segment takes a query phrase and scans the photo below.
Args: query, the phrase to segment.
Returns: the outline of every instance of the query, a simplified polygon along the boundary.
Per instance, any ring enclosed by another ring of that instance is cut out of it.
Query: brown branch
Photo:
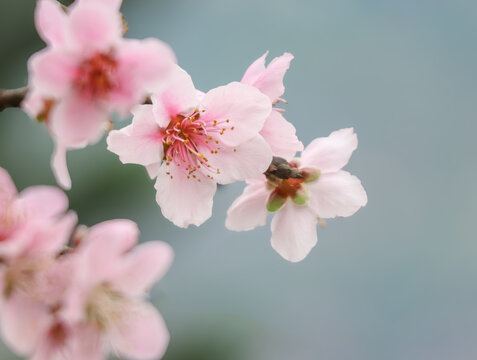
[[[28,91],[27,87],[15,89],[0,89],[0,112],[7,108],[14,107],[20,107],[21,103],[24,99]]]

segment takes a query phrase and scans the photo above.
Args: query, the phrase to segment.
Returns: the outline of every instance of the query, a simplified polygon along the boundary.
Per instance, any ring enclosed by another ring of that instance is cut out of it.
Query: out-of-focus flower
[[[68,202],[66,195],[58,189],[47,186],[36,186],[28,188],[18,194],[10,177],[4,169],[0,168],[0,310],[0,326],[4,340],[14,351],[21,355],[27,355],[32,353],[54,309],[60,303],[61,295],[69,282],[65,272],[59,270],[59,263],[56,258],[66,245],[76,221],[76,215],[72,212],[66,213]]]
[[[156,199],[164,216],[178,226],[200,225],[211,216],[213,199],[216,189],[216,183],[224,184],[257,176],[265,171],[271,162],[272,154],[269,146],[258,133],[272,110],[270,100],[254,87],[236,82],[216,88],[203,95],[196,90],[190,77],[184,70],[176,66],[165,89],[152,97],[152,105],[142,105],[133,110],[134,116],[132,124],[118,131],[111,131],[107,139],[109,150],[119,155],[121,162],[140,164],[146,167],[151,178],[158,177],[155,186],[157,193]]]
[[[149,93],[157,89],[163,83],[175,61],[175,57],[170,47],[156,39],[135,40],[122,38],[122,20],[119,10],[120,0],[83,0],[75,2],[65,12],[56,0],[39,0],[36,8],[35,21],[38,32],[48,46],[31,57],[28,64],[30,93],[22,106],[31,116],[44,121],[55,142],[56,146],[52,161],[53,170],[59,184],[65,188],[70,188],[71,183],[66,164],[66,150],[80,148],[97,141],[108,127],[110,112],[115,111],[122,115],[126,115],[132,107],[142,102]]]
[[[97,344],[92,347],[100,350],[98,354],[104,354],[110,349],[126,358],[139,359],[157,359],[163,355],[169,341],[169,334],[163,319],[155,308],[143,299],[152,284],[163,276],[171,264],[173,257],[172,249],[168,244],[157,241],[142,244],[131,250],[136,243],[139,235],[136,224],[127,220],[114,220],[101,223],[90,228],[78,247],[70,257],[74,269],[72,279],[64,299],[64,307],[59,314],[66,323],[75,326],[73,336],[85,336],[86,330],[89,344]],[[76,341],[73,337],[72,344]]]
[[[328,137],[316,139],[309,144],[301,154],[301,158],[292,160],[289,166],[299,170],[300,178],[281,179],[271,176],[247,181],[248,185],[241,196],[237,198],[227,212],[226,227],[231,230],[238,231],[250,230],[258,226],[265,225],[268,212],[276,212],[271,224],[272,233],[271,242],[273,248],[285,259],[294,262],[304,259],[317,242],[316,224],[318,218],[329,218],[350,216],[367,203],[367,195],[358,178],[345,171],[341,170],[348,162],[353,152],[357,147],[357,137],[352,128],[334,131]]]
[[[246,71],[241,81],[242,83],[251,85],[257,88],[263,93],[268,96],[272,104],[274,105],[285,101],[280,97],[284,94],[285,88],[283,82],[284,76],[290,65],[293,55],[285,52],[282,56],[274,58],[265,68],[265,60],[268,54],[268,50],[265,54],[253,62]],[[267,141],[271,148],[274,155],[290,160],[294,156],[296,152],[303,150],[303,145],[295,135],[296,131],[293,125],[284,118],[282,114],[284,110],[279,108],[273,108],[263,127],[259,134]]]

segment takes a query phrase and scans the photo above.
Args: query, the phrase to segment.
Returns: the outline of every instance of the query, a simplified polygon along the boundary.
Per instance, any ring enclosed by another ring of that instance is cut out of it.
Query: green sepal
[[[272,192],[269,197],[267,203],[267,210],[270,212],[275,212],[281,208],[285,203],[287,198],[282,196],[276,192]]]

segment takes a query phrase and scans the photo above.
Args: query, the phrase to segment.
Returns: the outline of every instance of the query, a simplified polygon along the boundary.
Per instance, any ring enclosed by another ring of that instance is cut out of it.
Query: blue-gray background
[[[322,359],[402,360],[477,359],[477,238],[476,234],[477,202],[476,119],[477,109],[477,3],[472,0],[322,0],[310,1],[268,0],[177,0],[173,1],[129,0],[122,6],[133,37],[156,36],[172,45],[182,66],[191,74],[198,88],[205,90],[239,79],[248,65],[268,49],[272,58],[288,50],[296,56],[286,77],[286,117],[295,124],[299,138],[306,144],[339,128],[354,126],[359,138],[359,147],[346,169],[360,177],[369,196],[369,205],[350,218],[329,221],[325,229],[319,228],[319,243],[305,260],[295,265],[282,260],[270,247],[268,226],[244,234],[225,231],[225,211],[244,186],[240,183],[221,188],[215,198],[213,217],[199,228],[178,229],[162,217],[154,199],[153,185],[140,166],[121,165],[116,155],[106,152],[104,140],[97,145],[68,154],[74,189],[67,194],[82,223],[90,225],[111,218],[135,219],[142,231],[142,240],[162,239],[173,245],[177,257],[168,275],[153,289],[152,298],[167,321],[172,338],[165,360]],[[52,146],[48,133],[16,108],[0,113],[0,165],[8,170],[20,189],[35,184],[55,184],[48,164]],[[18,87],[27,83],[26,59],[43,46],[32,25],[34,0],[0,0],[0,88]],[[2,360],[12,356],[5,349]]]

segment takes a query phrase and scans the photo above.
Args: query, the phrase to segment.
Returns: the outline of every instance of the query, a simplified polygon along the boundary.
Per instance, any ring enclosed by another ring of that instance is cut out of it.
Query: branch
[[[21,103],[24,99],[28,91],[27,86],[22,88],[14,89],[0,89],[0,112],[7,108],[14,107],[20,107]]]

